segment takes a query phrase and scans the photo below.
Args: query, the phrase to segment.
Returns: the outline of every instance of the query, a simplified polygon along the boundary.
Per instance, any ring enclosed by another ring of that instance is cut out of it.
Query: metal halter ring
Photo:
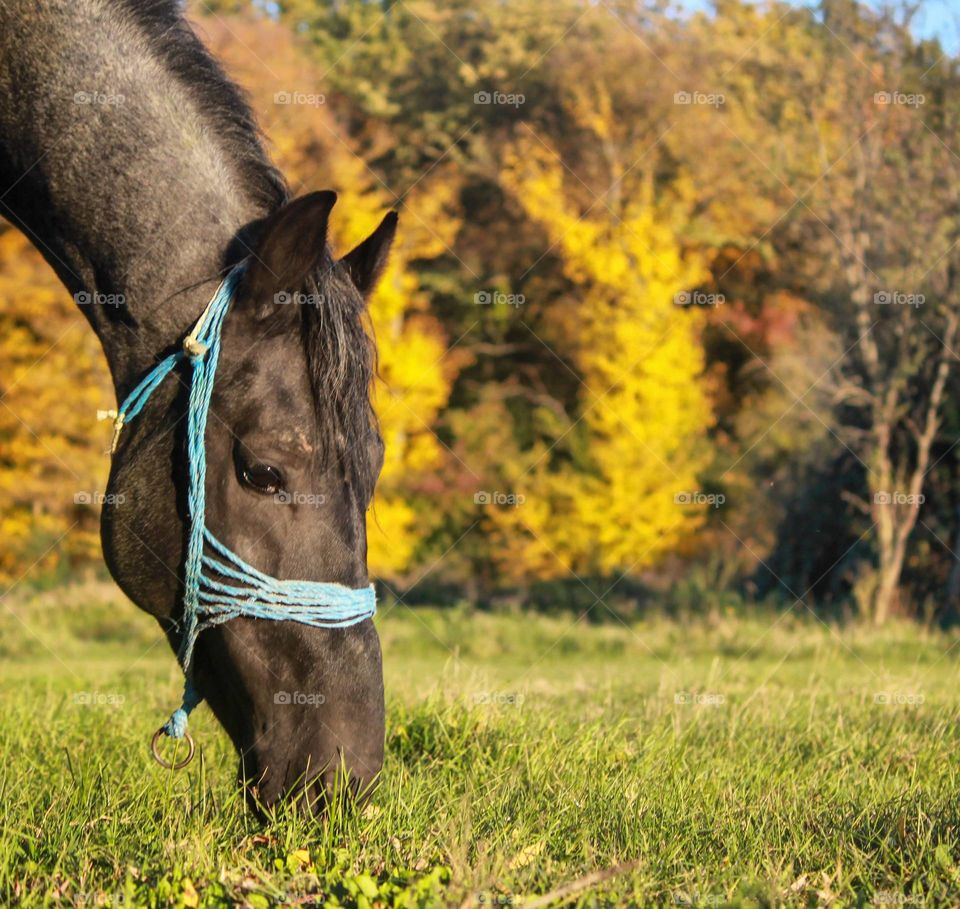
[[[151,751],[154,758],[164,769],[179,770],[187,766],[193,758],[195,753],[195,744],[189,732],[184,732],[184,737],[188,745],[188,752],[185,758],[175,763],[169,761],[160,754],[158,747],[158,743],[161,736],[166,734],[164,727],[160,727],[153,736],[151,742]]]

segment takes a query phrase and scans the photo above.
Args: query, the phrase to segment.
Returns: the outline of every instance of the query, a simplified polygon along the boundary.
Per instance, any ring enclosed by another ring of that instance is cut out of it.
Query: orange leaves
[[[0,532],[5,544],[0,554],[0,578],[11,579],[38,561],[41,568],[51,568],[63,559],[91,558],[99,554],[97,497],[104,489],[109,463],[104,454],[104,431],[96,422],[96,409],[113,405],[113,393],[99,344],[66,291],[23,235],[11,228],[0,233]]]

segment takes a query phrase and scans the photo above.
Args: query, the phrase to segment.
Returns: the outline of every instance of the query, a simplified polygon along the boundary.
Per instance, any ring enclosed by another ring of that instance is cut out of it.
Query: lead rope
[[[163,766],[178,768],[187,765],[195,748],[187,730],[189,713],[203,700],[193,683],[193,656],[196,639],[203,630],[241,616],[256,619],[293,621],[319,628],[345,628],[374,617],[376,605],[374,585],[359,589],[329,582],[276,579],[251,566],[214,536],[205,523],[205,431],[218,361],[223,323],[246,266],[246,259],[234,267],[223,280],[179,350],[159,362],[128,395],[117,412],[98,412],[98,416],[113,418],[114,432],[111,453],[116,451],[122,429],[140,413],[152,393],[179,363],[188,360],[191,366],[187,429],[189,538],[184,570],[184,604],[178,660],[186,678],[182,703],[153,737],[152,751]],[[175,739],[187,738],[190,750],[185,760],[171,766],[157,752],[157,741],[162,732]],[[206,546],[216,555],[207,554]]]

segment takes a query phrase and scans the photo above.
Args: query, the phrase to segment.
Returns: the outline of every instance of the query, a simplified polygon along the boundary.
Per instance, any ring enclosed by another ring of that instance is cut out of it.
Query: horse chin
[[[290,801],[309,813],[323,812],[331,803],[364,801],[375,787],[384,759],[384,708],[381,657],[378,636],[371,620],[339,630],[303,627],[287,622],[261,622],[239,619],[201,635],[200,686],[218,718],[230,734],[240,756],[239,776],[249,804],[261,814]],[[272,654],[267,660],[257,654]]]
[[[297,777],[282,778],[281,774],[271,774],[268,770],[255,779],[247,775],[246,761],[241,760],[238,772],[238,782],[243,787],[248,808],[264,820],[276,811],[288,808],[305,815],[317,817],[330,813],[336,815],[345,810],[355,810],[365,805],[377,787],[380,777],[379,773],[358,775],[350,771],[344,762],[330,761],[321,772],[311,775],[309,770]]]
[[[370,740],[348,747],[325,730],[320,741],[313,742],[291,739],[257,745],[242,754],[238,770],[238,778],[244,789],[248,805],[262,816],[282,806],[289,805],[306,814],[317,815],[325,813],[335,805],[340,808],[360,806],[370,797],[378,782],[383,759],[382,742]]]
[[[277,734],[264,737],[241,753],[238,775],[246,793],[247,803],[260,814],[282,805],[293,805],[303,813],[322,814],[334,805],[345,807],[365,802],[376,787],[383,764],[382,722],[371,716],[361,728],[350,715],[318,715],[305,713],[279,720],[273,727]]]

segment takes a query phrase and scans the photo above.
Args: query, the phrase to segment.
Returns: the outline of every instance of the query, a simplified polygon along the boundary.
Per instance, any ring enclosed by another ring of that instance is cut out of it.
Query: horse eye
[[[269,494],[276,494],[282,487],[282,477],[280,471],[275,467],[265,464],[256,464],[242,468],[242,479],[249,486],[257,491]]]

